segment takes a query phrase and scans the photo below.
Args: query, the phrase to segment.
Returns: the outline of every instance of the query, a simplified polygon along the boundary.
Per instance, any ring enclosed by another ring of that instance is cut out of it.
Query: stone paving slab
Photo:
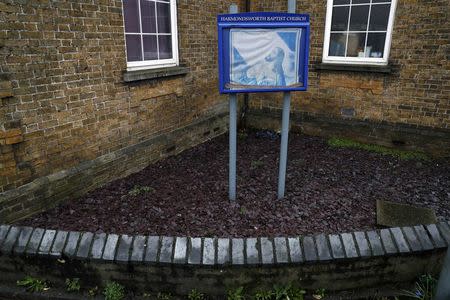
[[[177,237],[175,242],[174,259],[174,263],[178,264],[182,264],[186,263],[187,253],[187,238],[183,237]]]
[[[274,264],[275,260],[274,253],[274,246],[272,241],[268,238],[260,238],[261,248],[261,255],[262,263],[265,264]]]
[[[31,227],[23,227],[21,231],[16,244],[13,250],[13,252],[17,254],[21,254],[25,252],[26,247],[29,241],[33,231],[33,228]]]
[[[67,238],[69,233],[66,231],[58,231],[55,237],[52,247],[50,251],[50,255],[55,257],[59,257],[62,255]]]
[[[223,265],[229,263],[230,263],[230,239],[220,238],[217,241],[217,262],[219,265]]]
[[[144,259],[146,243],[146,237],[141,235],[139,235],[134,238],[130,260],[132,262],[142,262]]]
[[[329,235],[329,239],[332,252],[333,258],[337,259],[341,259],[345,258],[345,251],[339,235],[335,234],[333,235]]]
[[[119,240],[118,249],[117,247],[116,261],[121,262],[128,262],[130,257],[130,253],[133,239],[133,237],[128,235],[121,235]]]
[[[79,232],[70,232],[68,236],[67,242],[65,247],[63,251],[64,254],[70,257],[74,256],[75,255],[78,244],[79,239],[81,235],[81,233]]]
[[[10,228],[8,233],[1,246],[1,252],[7,254],[11,253],[16,242],[20,234],[21,228],[19,227],[14,227],[14,226]]]
[[[358,251],[357,253],[355,242],[351,233],[345,233],[340,235],[344,246],[345,254],[347,258],[354,258],[358,257]]]
[[[161,244],[159,262],[164,263],[171,263],[172,261],[172,254],[174,246],[174,237],[170,237],[164,236],[161,240]]]
[[[377,256],[381,256],[385,254],[382,244],[380,235],[375,231],[370,231],[366,233],[372,250],[372,255]]]
[[[117,245],[118,244],[119,236],[115,234],[109,234],[107,238],[105,246],[103,252],[102,259],[106,261],[113,261],[115,257]]]
[[[160,237],[156,236],[149,236],[147,241],[146,252],[144,257],[144,261],[147,262],[157,262],[160,244]]]
[[[299,263],[304,261],[302,248],[301,247],[299,238],[288,238],[288,242],[290,253],[290,258],[292,263]]]
[[[407,242],[405,238],[401,229],[402,228],[396,227],[394,228],[390,228],[391,233],[398,248],[400,253],[408,253],[410,250]]]
[[[310,262],[318,260],[318,258],[316,250],[316,246],[315,246],[313,237],[308,236],[303,239],[303,244],[305,257],[305,261]]]
[[[95,260],[98,260],[102,258],[104,246],[105,246],[106,240],[107,235],[105,233],[101,233],[99,234],[95,234],[93,240],[92,247],[90,253],[90,257]]]
[[[188,257],[188,264],[201,264],[202,254],[202,242],[201,238],[190,238],[189,241],[190,245],[190,249]]]
[[[371,250],[365,233],[363,232],[355,232],[354,234],[356,242],[358,248],[359,254],[362,257],[370,257],[371,255]]]

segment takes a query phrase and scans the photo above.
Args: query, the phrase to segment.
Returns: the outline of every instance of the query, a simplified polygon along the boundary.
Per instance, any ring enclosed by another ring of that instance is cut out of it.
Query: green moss
[[[348,139],[340,138],[334,138],[328,139],[328,145],[333,147],[344,148],[348,148],[359,149],[377,153],[384,155],[388,155],[396,157],[403,160],[428,160],[430,159],[425,153],[417,151],[410,151],[395,149],[377,145],[369,144],[362,143]]]

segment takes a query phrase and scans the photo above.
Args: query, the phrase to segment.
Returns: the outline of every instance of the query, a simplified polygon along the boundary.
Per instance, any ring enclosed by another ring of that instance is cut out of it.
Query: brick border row
[[[75,259],[122,263],[142,263],[215,266],[220,265],[242,266],[247,265],[270,265],[295,264],[346,259],[357,259],[383,256],[404,255],[441,249],[450,246],[450,221],[435,224],[406,227],[399,227],[350,233],[293,237],[257,238],[205,238],[157,236],[136,236],[86,232],[66,231],[6,225],[0,225],[0,253],[4,255],[20,256],[67,257]]]

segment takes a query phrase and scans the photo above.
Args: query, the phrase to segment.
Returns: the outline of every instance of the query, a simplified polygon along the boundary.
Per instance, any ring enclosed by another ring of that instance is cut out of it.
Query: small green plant
[[[240,287],[234,290],[229,290],[227,293],[227,300],[243,300],[245,299],[244,292],[244,288],[242,287]]]
[[[413,159],[420,160],[429,160],[429,157],[425,153],[416,151],[408,151],[390,148],[385,147],[377,145],[361,143],[349,139],[339,138],[332,138],[328,140],[328,145],[333,147],[342,148],[351,148],[364,150],[377,153],[384,155],[388,155],[396,157],[403,160],[409,160]]]
[[[241,206],[239,212],[241,215],[245,215],[246,214],[246,210],[245,207]]]
[[[157,299],[160,300],[171,300],[172,298],[171,294],[167,293],[161,293],[161,292],[157,294]]]
[[[26,276],[23,280],[17,281],[17,285],[20,286],[25,287],[27,291],[32,292],[41,292],[49,290],[49,286],[48,286],[47,282],[44,281],[30,276]]]
[[[120,300],[124,299],[125,295],[125,288],[121,285],[119,283],[113,282],[108,282],[105,287],[103,293],[104,297],[105,295],[105,300]]]
[[[426,300],[433,300],[434,298],[435,291],[437,286],[437,280],[430,275],[423,275],[416,281],[414,289],[412,291],[408,291],[404,290],[401,294],[408,297],[415,299]]]
[[[238,134],[238,139],[241,140],[245,140],[248,136],[248,134],[244,131],[239,131]]]
[[[67,278],[65,282],[66,284],[66,290],[69,292],[79,292],[81,288],[80,281],[80,279],[78,278],[71,278],[73,279]]]
[[[326,293],[325,289],[321,288],[319,289],[317,289],[313,294],[313,298],[317,300],[321,300],[325,298],[326,294]]]
[[[191,291],[188,296],[188,300],[203,300],[205,299],[205,295],[199,292],[195,289],[191,290]]]
[[[306,291],[302,289],[294,287],[293,288],[291,284],[287,286],[274,286],[274,291],[273,293],[274,295],[272,299],[279,300],[288,300],[286,299],[293,300],[303,300],[306,293]]]
[[[95,287],[88,289],[88,296],[91,297],[95,297],[98,293],[98,286],[95,286]]]
[[[253,169],[256,169],[260,167],[264,166],[264,162],[261,160],[255,160],[251,161],[251,167],[249,168]]]
[[[129,196],[133,196],[134,197],[139,195],[148,193],[153,192],[154,192],[154,189],[152,187],[146,186],[135,185],[128,193]]]
[[[256,293],[254,297],[254,300],[272,300],[274,296],[274,293],[271,291],[260,291]]]

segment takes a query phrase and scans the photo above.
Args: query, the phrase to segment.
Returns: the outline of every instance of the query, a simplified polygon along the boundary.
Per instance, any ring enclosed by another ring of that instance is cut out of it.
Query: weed
[[[157,299],[160,300],[168,300],[172,299],[172,298],[171,294],[165,293],[161,293],[161,292],[157,294]]]
[[[293,287],[290,285],[286,286],[275,286],[274,289],[274,297],[271,299],[279,300],[283,300],[287,299],[292,300],[303,300],[306,293],[306,291],[305,290]]]
[[[95,288],[90,288],[88,291],[88,296],[91,297],[95,297],[98,293],[98,286],[93,287]]]
[[[435,290],[437,286],[437,280],[430,275],[423,275],[417,280],[419,281],[416,281],[414,290],[410,291],[403,290],[401,294],[404,296],[407,296],[414,299],[427,300],[433,300],[434,298]]]
[[[240,207],[239,213],[242,215],[245,215],[246,214],[246,210],[245,207]]]
[[[429,157],[425,153],[417,151],[408,151],[390,148],[385,147],[377,145],[360,143],[349,139],[337,138],[332,138],[328,140],[328,145],[333,147],[344,148],[352,148],[364,150],[377,153],[384,155],[388,155],[396,157],[403,160],[410,160],[414,159],[419,160],[429,160]]]
[[[253,169],[256,169],[260,167],[264,166],[264,162],[261,160],[255,160],[251,161],[251,167],[249,168]]]
[[[105,300],[120,300],[124,299],[125,295],[125,288],[121,285],[119,283],[113,282],[108,282],[105,287],[103,293],[104,297],[105,295]]]
[[[241,141],[246,139],[248,136],[248,134],[247,133],[243,131],[239,131],[237,135],[239,140],[241,140]]]
[[[133,196],[134,197],[139,195],[148,193],[156,191],[154,189],[154,188],[147,186],[145,186],[135,185],[128,193],[129,196]]]
[[[234,290],[229,290],[227,294],[227,300],[243,300],[245,299],[244,292],[244,288],[242,287],[240,287]]]
[[[41,292],[49,290],[49,286],[48,286],[47,282],[44,281],[30,276],[26,276],[23,280],[17,281],[17,285],[25,287],[29,292]]]
[[[195,289],[194,289],[189,293],[188,298],[188,300],[203,300],[205,299],[205,295],[199,292]]]
[[[321,288],[319,289],[317,289],[313,294],[313,298],[317,300],[321,300],[325,298],[326,294],[326,293],[325,289]]]
[[[254,300],[272,300],[274,295],[272,291],[260,291],[256,293],[254,297]]]
[[[80,281],[80,279],[78,278],[71,278],[73,279],[67,278],[65,282],[66,284],[66,290],[69,292],[79,292],[81,288]]]

